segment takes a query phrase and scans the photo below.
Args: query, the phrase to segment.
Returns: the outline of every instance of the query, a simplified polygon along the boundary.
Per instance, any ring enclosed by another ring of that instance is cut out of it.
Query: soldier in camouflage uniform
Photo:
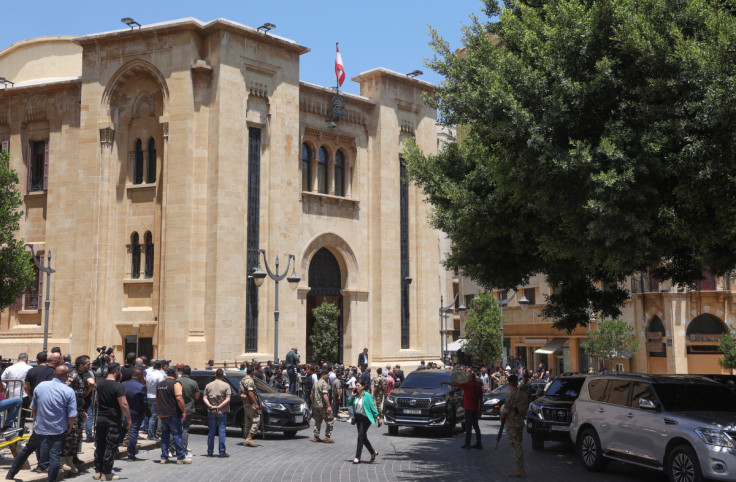
[[[314,385],[311,398],[313,405],[313,416],[315,420],[314,438],[312,442],[320,442],[335,443],[331,436],[334,423],[334,415],[329,400],[329,385],[327,381],[329,374],[327,371],[321,371],[319,379]],[[325,438],[321,440],[319,436],[323,419],[326,423]]]
[[[509,441],[517,467],[515,470],[508,474],[511,477],[522,477],[526,475],[524,468],[524,464],[522,446],[522,437],[524,426],[524,422],[528,409],[529,403],[529,399],[526,393],[522,390],[518,389],[518,378],[514,375],[508,376],[508,381],[511,392],[507,398],[503,407],[501,415],[501,422],[506,424],[505,425]]]
[[[244,444],[251,447],[258,447],[253,439],[258,429],[260,421],[260,411],[259,400],[253,376],[255,369],[255,365],[250,365],[247,369],[246,376],[241,379],[239,393],[243,401],[245,412],[245,428],[246,438]]]
[[[67,436],[65,440],[61,455],[62,469],[75,474],[79,472],[73,460],[77,457],[79,445],[83,435],[86,422],[86,415],[85,398],[88,394],[87,385],[84,375],[89,369],[90,365],[90,357],[82,355],[75,360],[75,368],[69,371],[67,385],[74,390],[78,411],[78,415],[71,431]]]
[[[387,384],[386,378],[382,374],[382,368],[379,367],[377,370],[377,376],[372,379],[372,394],[374,401],[375,406],[378,412],[380,417],[383,417],[383,411],[385,395],[385,392]]]

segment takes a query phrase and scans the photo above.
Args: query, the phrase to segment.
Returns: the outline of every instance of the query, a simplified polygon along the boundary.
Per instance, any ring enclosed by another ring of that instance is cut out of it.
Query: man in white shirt
[[[482,367],[484,368],[481,368],[481,374],[480,378],[483,386],[484,392],[488,392],[490,390],[489,379],[489,375],[488,375],[486,367]]]
[[[6,383],[6,398],[11,398],[18,397],[22,398],[25,396],[23,388],[27,372],[32,368],[27,362],[28,360],[28,353],[20,353],[16,363],[6,369],[3,373],[1,378],[3,381],[14,380],[22,380],[19,382],[14,382]]]
[[[162,366],[162,362],[157,360],[153,365],[153,369],[146,375],[146,385],[147,401],[150,413],[149,422],[147,430],[148,439],[158,441],[157,432],[157,424],[158,420],[157,413],[156,396],[157,386],[159,382],[163,381],[166,377],[165,373],[161,370]]]
[[[352,390],[353,389],[355,388],[356,381],[357,381],[354,370],[351,370],[350,373],[349,380],[348,378],[347,384],[348,388]]]

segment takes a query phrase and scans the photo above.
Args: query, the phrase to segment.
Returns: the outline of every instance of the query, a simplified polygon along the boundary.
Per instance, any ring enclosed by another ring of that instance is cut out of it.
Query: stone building
[[[410,137],[426,152],[436,152],[436,114],[421,101],[433,85],[380,67],[356,76],[362,94],[336,97],[334,89],[299,81],[299,60],[309,49],[293,41],[221,18],[207,23],[190,18],[136,28],[79,37],[46,37],[20,41],[0,52],[0,75],[12,83],[0,92],[0,139],[20,177],[25,209],[20,236],[33,245],[40,258],[51,252],[52,265],[49,346],[71,346],[72,354],[91,353],[100,345],[183,361],[200,368],[210,357],[219,364],[254,358],[262,360],[274,358],[274,315],[276,284],[268,278],[260,289],[246,275],[265,260],[257,254],[264,249],[271,270],[278,255],[282,273],[292,253],[296,257],[289,268],[302,278],[295,290],[280,282],[278,343],[280,359],[293,344],[310,358],[311,309],[327,299],[340,305],[340,357],[353,365],[360,351],[368,346],[371,363],[413,362],[438,356],[436,302],[439,298],[437,232],[427,225],[427,206],[418,188],[402,183],[402,144]],[[35,287],[0,315],[0,353],[35,352],[42,348],[44,277]]]

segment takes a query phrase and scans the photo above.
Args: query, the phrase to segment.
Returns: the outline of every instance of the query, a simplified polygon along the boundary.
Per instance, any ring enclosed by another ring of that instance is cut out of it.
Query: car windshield
[[[584,382],[584,378],[572,378],[568,379],[557,379],[551,383],[551,384],[544,394],[547,397],[559,400],[566,400],[573,401],[577,399]]]
[[[451,375],[448,373],[439,371],[435,373],[427,372],[419,374],[415,373],[410,373],[401,385],[401,389],[430,389],[447,391],[451,387],[445,386],[440,386],[440,382],[451,382]]]
[[[736,395],[724,385],[716,384],[703,384],[669,383],[654,383],[654,387],[665,410],[670,411],[683,411],[736,412]]]
[[[258,378],[254,378],[255,385],[259,392],[266,393],[277,393],[277,391],[272,388]],[[233,372],[227,374],[227,376],[231,381],[234,385],[239,387],[241,379],[245,377],[245,373],[231,373]]]
[[[509,391],[509,385],[507,384],[502,386],[501,386],[493,390],[492,393],[499,393]]]

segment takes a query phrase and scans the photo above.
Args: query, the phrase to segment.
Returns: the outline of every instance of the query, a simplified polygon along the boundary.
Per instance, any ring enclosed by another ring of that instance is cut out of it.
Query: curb
[[[72,474],[66,471],[59,470],[59,480],[68,479],[72,479],[78,475],[82,475],[90,469],[94,467],[94,442],[83,442],[82,449],[78,456],[83,463],[77,466],[79,470],[79,474]],[[38,473],[27,470],[22,470],[15,475],[15,480],[21,480],[24,482],[43,482],[48,480],[48,475],[44,473]],[[146,450],[150,451],[160,447],[160,442],[150,442],[146,440],[141,440],[137,445],[139,451]],[[127,457],[125,447],[123,446],[118,448],[118,451],[115,457],[116,460]]]

